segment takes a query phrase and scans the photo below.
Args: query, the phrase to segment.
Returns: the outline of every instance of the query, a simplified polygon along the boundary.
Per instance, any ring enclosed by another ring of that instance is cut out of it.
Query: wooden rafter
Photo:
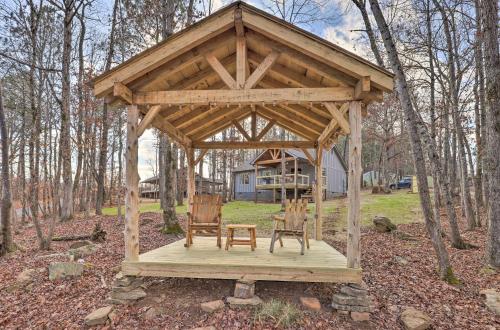
[[[179,55],[197,46],[234,26],[234,11],[230,10],[223,13],[223,14],[211,17],[202,24],[194,25],[189,29],[182,33],[170,38],[154,47],[143,52],[109,72],[98,77],[94,83],[94,92],[97,97],[103,96],[112,90],[114,82],[120,81],[126,84],[170,61]],[[191,41],[186,44],[186,40]]]
[[[274,120],[270,120],[267,124],[259,133],[255,139],[255,140],[260,141],[275,124],[276,122],[276,120],[272,119]]]
[[[212,127],[224,122],[228,123],[232,123],[232,120],[238,118],[238,114],[242,109],[236,107],[227,108],[223,107],[223,108],[218,109],[218,111],[212,114],[208,119],[197,122],[192,124],[188,127],[182,130],[187,135],[195,135],[199,132],[203,133],[203,132],[208,130]],[[244,109],[243,110],[248,111]]]
[[[335,104],[329,102],[325,102],[324,105],[330,112],[340,128],[341,128],[346,135],[350,133],[350,129],[348,121],[344,118],[344,114],[347,110],[349,105],[346,103],[342,105],[341,110],[339,110]]]
[[[304,154],[310,163],[310,164],[314,166],[315,164],[315,160],[312,156],[307,149],[303,148],[301,149]]]
[[[262,62],[258,66],[255,70],[250,76],[245,83],[244,89],[250,89],[254,87],[264,76],[267,72],[273,65],[276,62],[280,55],[280,53],[274,50],[269,53]]]
[[[218,107],[200,107],[193,110],[186,115],[175,121],[172,124],[182,130],[187,128],[208,118],[219,111],[222,108]]]
[[[292,113],[287,110],[279,106],[266,105],[262,107],[273,112],[277,120],[285,119],[294,122],[297,126],[302,127],[304,130],[320,135],[326,125],[322,124],[321,126],[313,123],[308,120],[306,116],[301,117],[300,120],[292,120],[297,117]]]
[[[178,129],[169,122],[166,120],[164,120],[160,122],[156,122],[155,125],[157,127],[161,130],[165,132],[173,139],[186,149],[187,148],[191,146],[191,139],[188,137]]]
[[[326,87],[328,86],[323,86],[318,82],[309,78],[304,75],[298,73],[291,68],[285,66],[278,63],[274,63],[274,64],[269,70],[269,75],[273,76],[277,76],[294,84],[295,85],[287,87]],[[264,57],[252,51],[248,51],[248,59],[251,65],[258,66],[264,59]]]
[[[381,70],[374,66],[361,62],[359,58],[340,49],[336,49],[323,43],[317,42],[312,42],[311,38],[305,35],[298,33],[287,27],[278,25],[262,16],[245,11],[242,11],[245,26],[262,34],[269,38],[288,45],[293,48],[317,60],[325,63],[348,75],[360,78],[367,75],[371,76],[372,82],[376,87],[387,91],[391,91],[393,87],[393,78]]]
[[[263,107],[257,107],[257,112],[260,116],[265,118],[269,120],[276,120],[276,125],[280,126],[288,130],[298,136],[303,138],[307,140],[316,140],[318,135],[310,130],[304,129],[304,127],[299,125],[285,116],[277,116],[275,112],[267,109]]]
[[[208,149],[203,149],[199,151],[201,152],[200,153],[196,159],[194,160],[193,165],[194,166],[196,166],[201,161],[208,151]]]
[[[247,141],[253,140],[252,139],[240,124],[237,120],[233,120],[232,122],[233,124],[237,129],[244,137]]]
[[[237,87],[236,81],[233,78],[215,56],[213,53],[209,53],[205,55],[205,58],[212,68],[219,76],[230,89],[236,89]]]
[[[148,90],[157,87],[159,83],[165,89],[181,89],[174,86],[179,83],[177,82],[169,86],[163,86],[174,75],[182,71],[191,67],[204,59],[204,54],[211,52],[232,42],[234,42],[234,36],[231,30],[218,35],[207,42],[184,53],[159,67],[145,77],[143,77],[129,84],[130,88],[133,90]],[[220,63],[225,64],[222,59]]]
[[[179,104],[183,105],[192,104],[223,104],[236,105],[258,103],[284,103],[319,102],[342,101],[349,101],[353,99],[354,88],[344,87],[330,87],[326,88],[290,88],[268,89],[232,90],[186,90],[166,91],[138,92],[133,95],[133,103],[138,105],[149,104]]]
[[[221,121],[212,125],[208,128],[203,131],[197,133],[190,136],[193,141],[201,141],[218,133],[228,128],[232,125],[232,120],[228,121]],[[233,119],[237,120],[241,120],[249,116],[247,109],[239,109],[234,115]]]

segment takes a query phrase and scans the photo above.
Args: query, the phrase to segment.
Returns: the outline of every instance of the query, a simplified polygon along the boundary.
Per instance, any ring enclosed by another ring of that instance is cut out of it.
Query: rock
[[[249,305],[254,306],[258,305],[262,303],[262,301],[258,296],[254,296],[251,298],[245,299],[233,297],[229,297],[226,299],[230,306],[233,307],[244,306]]]
[[[49,280],[55,280],[64,278],[68,276],[80,276],[82,273],[84,268],[83,264],[71,262],[58,262],[49,264]]]
[[[337,293],[339,294],[334,294],[332,297],[332,301],[337,304],[343,305],[360,306],[370,306],[371,302],[370,298],[366,296],[352,296],[341,293]]]
[[[134,286],[134,288],[138,287],[144,283],[144,282],[143,278],[139,277],[129,276],[122,275],[124,274],[120,272],[115,275],[115,278],[113,282],[113,286],[116,287],[123,287]]]
[[[92,312],[85,317],[84,321],[87,326],[92,326],[105,324],[106,323],[108,319],[108,315],[112,312],[113,308],[113,306],[107,306],[98,309]]]
[[[363,281],[359,282],[361,283],[352,283],[346,284],[350,287],[357,289],[361,289],[368,290],[368,285]]]
[[[73,258],[77,260],[92,254],[98,249],[98,246],[92,243],[80,247],[68,250],[69,255],[74,257]]]
[[[250,281],[240,280],[235,283],[234,297],[239,298],[246,299],[251,298],[254,296],[255,292],[255,281]]]
[[[372,312],[374,308],[371,306],[364,306],[346,305],[338,304],[334,302],[332,302],[331,306],[333,307],[332,308],[340,311],[363,312]]]
[[[494,289],[485,289],[480,291],[480,294],[485,297],[485,303],[488,308],[489,309],[497,315],[500,315],[500,293],[498,292]]]
[[[127,305],[131,302],[124,300],[109,298],[108,298],[104,301],[106,304],[119,305]]]
[[[345,310],[336,310],[337,314],[347,316],[345,315],[349,315],[350,312]]]
[[[19,284],[26,285],[34,281],[34,277],[37,272],[37,270],[33,269],[25,269],[21,273],[20,272],[16,278],[17,283]]]
[[[93,245],[92,241],[84,240],[83,241],[79,241],[75,242],[70,245],[69,249],[76,249],[85,246],[89,245]]]
[[[147,296],[146,292],[142,289],[140,288],[136,288],[126,292],[120,292],[112,291],[111,295],[111,299],[124,300],[138,300],[143,298]]]
[[[144,317],[147,320],[152,320],[159,316],[160,314],[158,310],[156,308],[152,307],[145,312]]]
[[[340,292],[346,295],[350,296],[366,298],[368,292],[366,289],[362,289],[350,286],[351,285],[344,285],[340,287]]]
[[[225,305],[223,301],[221,300],[214,300],[216,301],[212,301],[201,303],[201,309],[206,312],[209,313],[211,313],[217,310],[224,308]]]
[[[321,305],[320,301],[316,298],[312,297],[300,297],[300,301],[302,305],[303,306],[307,309],[313,311],[320,311],[321,309]]]
[[[410,262],[404,258],[400,256],[395,256],[394,258],[395,262],[396,262],[401,265],[405,266]]]
[[[418,310],[412,307],[410,307],[405,309],[402,313],[400,317],[404,325],[407,330],[423,330],[428,329],[431,325],[431,320],[429,316]]]
[[[352,320],[356,322],[360,322],[369,321],[370,317],[370,313],[366,312],[351,312],[350,315]]]
[[[376,216],[373,220],[373,224],[375,225],[375,229],[379,232],[390,232],[397,229],[396,225],[395,225],[391,222],[389,218],[381,216]]]

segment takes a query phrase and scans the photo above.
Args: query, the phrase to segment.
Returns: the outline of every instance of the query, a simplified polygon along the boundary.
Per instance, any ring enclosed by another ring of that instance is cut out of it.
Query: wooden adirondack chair
[[[307,209],[307,199],[302,199],[300,200],[286,200],[285,213],[284,217],[278,216],[274,216],[274,227],[271,241],[270,252],[273,253],[275,242],[277,238],[280,242],[280,246],[283,247],[282,235],[295,236],[301,245],[301,255],[303,255],[305,250],[305,244],[309,250],[309,243],[307,229],[307,217],[306,213]]]
[[[222,196],[215,194],[217,195],[195,195],[193,200],[192,209],[192,213],[188,212],[188,221],[185,246],[188,247],[193,244],[193,237],[197,231],[211,232],[211,233],[215,232],[217,236],[217,246],[221,249],[221,218]]]

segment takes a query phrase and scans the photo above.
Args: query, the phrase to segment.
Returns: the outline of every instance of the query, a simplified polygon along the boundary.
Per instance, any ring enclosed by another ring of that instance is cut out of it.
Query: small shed
[[[322,179],[317,182],[313,237],[310,250],[302,256],[286,247],[269,254],[269,238],[258,238],[256,251],[221,251],[207,238],[197,240],[191,247],[185,248],[181,240],[155,250],[140,254],[139,247],[138,139],[145,130],[152,126],[167,134],[185,150],[188,163],[188,200],[191,207],[195,189],[195,166],[207,149],[316,149],[312,158],[318,178],[322,174],[321,161],[324,150],[329,150],[340,134],[349,137],[348,180],[352,183],[361,182],[361,123],[369,103],[383,99],[383,93],[393,90],[393,75],[384,69],[331,43],[243,2],[235,2],[229,5],[97,77],[93,86],[95,95],[112,104],[125,104],[127,109],[125,252],[122,270],[125,275],[320,282],[361,282],[360,251],[360,184],[350,184],[348,190],[348,224],[346,257],[322,240]],[[212,141],[207,139],[232,126],[239,130],[245,139],[241,141]],[[269,140],[266,133],[275,125],[283,127],[298,138],[293,141]],[[251,129],[247,132],[240,123],[245,119],[251,121]],[[257,126],[257,116],[267,123],[262,127]]]

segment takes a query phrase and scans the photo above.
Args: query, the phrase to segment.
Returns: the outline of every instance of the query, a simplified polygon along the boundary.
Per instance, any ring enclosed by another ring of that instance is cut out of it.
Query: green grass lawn
[[[361,206],[362,226],[370,226],[374,216],[379,215],[385,216],[389,218],[396,224],[408,223],[421,221],[421,213],[418,194],[409,194],[405,191],[397,191],[387,195],[374,195],[367,191],[362,191],[362,202]],[[280,205],[276,204],[260,203],[256,204],[249,201],[235,201],[227,203],[223,207],[222,215],[224,223],[247,223],[256,224],[259,229],[267,230],[271,229],[272,223],[271,219],[272,215],[280,213]],[[323,202],[324,220],[325,227],[332,227],[338,231],[346,227],[347,211],[347,198],[331,200]],[[161,212],[159,203],[145,202],[140,204],[140,212]],[[108,215],[117,215],[116,207],[103,209],[103,214]],[[187,209],[185,205],[176,207],[177,214],[185,214]],[[309,212],[311,220],[314,216],[315,204],[308,204]]]

